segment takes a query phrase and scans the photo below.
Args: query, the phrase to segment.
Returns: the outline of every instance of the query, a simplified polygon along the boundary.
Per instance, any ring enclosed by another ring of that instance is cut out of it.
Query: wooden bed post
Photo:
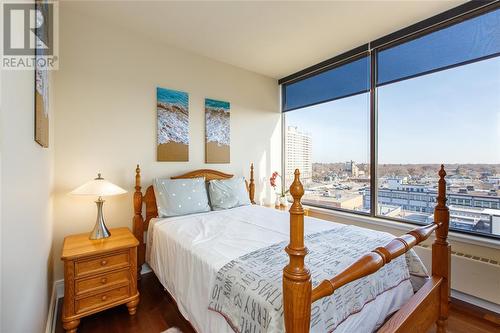
[[[254,198],[255,192],[254,173],[254,167],[253,163],[251,163],[250,172],[250,176],[249,191],[249,195],[251,203],[251,204],[255,204]]]
[[[290,210],[290,243],[285,249],[289,257],[289,264],[283,269],[283,297],[285,328],[287,333],[305,333],[309,332],[311,312],[311,302],[312,286],[310,273],[303,262],[308,251],[304,244],[304,211],[300,201],[304,193],[304,189],[299,179],[300,172],[296,168],[294,180],[290,187],[290,192],[294,200]]]
[[[439,318],[436,323],[437,327],[437,333],[442,333],[446,332],[446,321],[448,317],[449,306],[450,286],[451,248],[447,241],[449,226],[449,210],[446,204],[446,186],[444,165],[442,165],[439,174],[437,204],[434,211],[434,223],[438,225],[436,232],[436,238],[432,246],[432,275],[443,278],[443,281],[440,287],[440,297]]]
[[[140,274],[142,266],[145,261],[145,255],[144,232],[144,221],[142,216],[142,212],[143,198],[141,190],[141,181],[140,168],[138,164],[136,168],[135,185],[135,190],[133,198],[134,206],[134,213],[133,224],[134,236],[138,239],[139,243],[137,251],[138,280],[141,276]]]

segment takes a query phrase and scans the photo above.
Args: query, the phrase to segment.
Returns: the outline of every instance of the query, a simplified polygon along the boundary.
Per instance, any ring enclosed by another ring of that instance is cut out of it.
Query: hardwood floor
[[[78,333],[159,333],[171,327],[177,327],[184,333],[195,333],[188,321],[184,319],[178,310],[175,302],[163,288],[154,274],[150,273],[146,275],[140,280],[138,285],[141,297],[136,316],[129,316],[126,306],[119,306],[91,316],[83,318],[78,329]],[[455,300],[452,303],[447,333],[500,333],[500,316],[492,313],[479,311],[475,308],[463,302]],[[63,333],[61,318],[62,303],[60,300],[57,312],[57,320],[56,333]]]

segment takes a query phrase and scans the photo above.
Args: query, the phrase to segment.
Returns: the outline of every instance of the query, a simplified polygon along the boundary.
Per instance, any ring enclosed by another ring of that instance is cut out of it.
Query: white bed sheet
[[[289,239],[289,213],[254,205],[218,211],[175,217],[151,220],[148,233],[146,260],[162,284],[176,301],[180,311],[187,320],[189,320],[198,333],[232,333],[233,331],[221,315],[208,309],[209,295],[218,270],[230,261],[255,250]],[[411,284],[408,279],[395,288],[384,293],[365,305],[362,311],[352,315],[336,328],[335,332],[370,332],[382,324],[387,316],[401,307],[414,294]],[[309,234],[340,227],[337,223],[305,217],[305,234]]]

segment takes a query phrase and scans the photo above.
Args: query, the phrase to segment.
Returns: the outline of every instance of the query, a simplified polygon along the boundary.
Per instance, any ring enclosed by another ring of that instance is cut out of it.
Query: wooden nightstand
[[[61,258],[64,262],[65,291],[62,320],[64,329],[68,332],[75,333],[82,317],[122,304],[126,304],[130,315],[134,315],[139,301],[139,294],[137,290],[137,247],[139,243],[128,228],[110,229],[111,237],[100,240],[89,240],[89,233],[68,236],[64,240],[63,249]]]

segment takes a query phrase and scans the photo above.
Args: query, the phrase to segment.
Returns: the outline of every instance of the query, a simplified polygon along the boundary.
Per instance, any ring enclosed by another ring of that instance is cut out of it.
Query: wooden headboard
[[[145,250],[144,231],[148,230],[150,219],[158,217],[158,212],[156,200],[152,184],[148,186],[144,195],[142,194],[141,179],[141,171],[138,164],[136,168],[135,185],[135,190],[133,200],[134,210],[133,227],[135,237],[139,240],[138,253],[138,268],[145,262]],[[233,175],[210,169],[199,169],[177,176],[171,177],[171,179],[183,179],[204,177],[207,182],[213,180],[228,179],[233,177]],[[252,204],[255,204],[254,197],[255,193],[254,172],[253,162],[250,168],[250,180],[246,184],[250,200]],[[145,205],[145,217],[143,218],[142,212],[143,204]]]

